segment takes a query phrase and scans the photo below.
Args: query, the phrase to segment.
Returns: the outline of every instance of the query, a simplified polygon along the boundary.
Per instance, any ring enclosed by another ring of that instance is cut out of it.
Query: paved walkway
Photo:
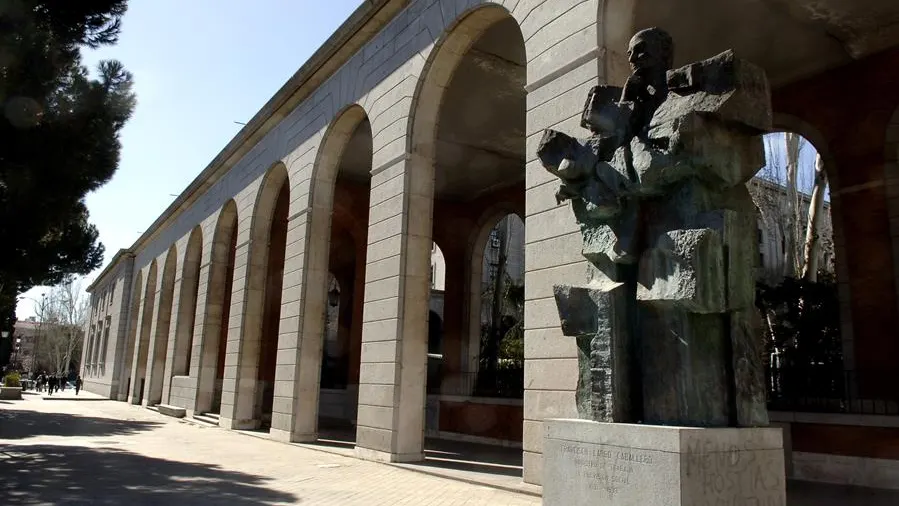
[[[0,496],[5,506],[30,505],[227,505],[231,506],[289,504],[320,505],[467,505],[540,505],[537,497],[434,476],[394,466],[374,463],[294,445],[288,445],[173,419],[145,409],[113,401],[93,402],[55,398],[52,402],[32,393],[22,401],[0,401]]]

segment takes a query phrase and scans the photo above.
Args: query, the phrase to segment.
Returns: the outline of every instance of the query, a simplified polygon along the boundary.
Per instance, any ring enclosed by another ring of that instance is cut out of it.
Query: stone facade
[[[90,294],[90,304],[89,317],[85,327],[85,336],[81,361],[81,375],[86,390],[115,399],[122,400],[128,386],[122,384],[122,370],[127,342],[124,338],[127,329],[128,301],[131,297],[133,256],[125,250],[120,250],[113,258],[109,266],[87,290]]]
[[[537,483],[542,475],[543,419],[576,417],[577,352],[573,341],[562,338],[552,285],[579,282],[585,273],[579,230],[568,208],[555,203],[556,184],[534,155],[544,128],[576,133],[585,95],[597,83],[621,81],[626,74],[625,46],[636,27],[666,24],[626,2],[559,0],[378,0],[364,3],[201,173],[130,249],[118,255],[89,289],[96,308],[87,329],[102,353],[85,355],[83,374],[86,390],[139,404],[176,404],[190,414],[219,411],[221,427],[235,429],[268,426],[274,440],[306,441],[317,437],[320,394],[319,384],[329,273],[333,273],[351,302],[349,381],[357,395],[356,452],[362,458],[393,461],[422,459],[431,243],[438,242],[446,258],[447,279],[464,281],[445,288],[444,383],[460,370],[472,336],[473,281],[482,279],[471,256],[486,242],[485,225],[513,212],[525,217],[525,389],[521,433],[525,481]],[[865,262],[841,261],[843,208],[839,203],[875,193],[885,205],[885,184],[862,188],[866,181],[843,181],[857,166],[828,152],[827,162],[841,177],[833,177],[838,276],[847,281],[845,326],[854,332],[857,350],[870,353],[860,342],[887,340],[858,320],[878,306],[882,325],[894,321],[897,302],[887,207],[865,207],[869,225],[852,231],[852,239],[879,246],[877,296],[857,299],[869,277]],[[801,104],[784,103],[796,94],[783,86],[804,76],[776,74],[775,103],[799,116],[805,111]],[[718,53],[706,39],[698,39],[683,56],[691,61]],[[876,107],[895,109],[899,102],[895,86]],[[500,84],[496,92],[478,92],[481,77]],[[779,59],[764,68],[779,72],[785,67]],[[687,28],[682,22],[673,28],[676,41]],[[465,125],[488,125],[484,131],[466,132]],[[491,146],[477,146],[478,136],[490,139]],[[825,151],[814,136],[797,130]],[[489,111],[493,101],[508,108]],[[851,194],[837,182],[860,189]],[[829,104],[843,103],[839,92]]]

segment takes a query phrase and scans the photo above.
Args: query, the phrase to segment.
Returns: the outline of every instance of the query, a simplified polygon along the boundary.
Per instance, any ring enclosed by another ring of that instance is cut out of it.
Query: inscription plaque
[[[785,506],[782,439],[778,428],[740,429],[735,428],[705,429],[624,424],[611,424],[581,420],[547,420],[545,425],[543,497],[546,505],[587,506],[724,505]]]

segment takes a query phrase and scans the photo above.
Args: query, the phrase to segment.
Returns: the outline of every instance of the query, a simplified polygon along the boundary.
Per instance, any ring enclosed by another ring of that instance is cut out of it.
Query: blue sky
[[[122,148],[120,168],[108,184],[86,198],[92,222],[98,226],[108,262],[118,249],[129,247],[153,221],[202,170],[242,127],[234,121],[247,122],[362,2],[358,0],[256,0],[252,2],[233,0],[131,0],[123,21],[120,42],[115,46],[84,53],[85,63],[92,68],[102,59],[119,59],[134,75],[138,106],[121,134]],[[37,287],[26,293],[17,306],[18,318],[34,315],[33,302],[45,290]],[[85,280],[86,287],[99,270]]]

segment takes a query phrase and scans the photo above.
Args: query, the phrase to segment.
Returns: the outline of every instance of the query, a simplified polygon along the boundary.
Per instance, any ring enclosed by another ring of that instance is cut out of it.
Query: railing
[[[812,366],[772,368],[767,371],[768,409],[774,411],[785,411],[882,415],[899,415],[899,370],[882,371],[868,370],[851,371],[842,369],[838,366]]]

